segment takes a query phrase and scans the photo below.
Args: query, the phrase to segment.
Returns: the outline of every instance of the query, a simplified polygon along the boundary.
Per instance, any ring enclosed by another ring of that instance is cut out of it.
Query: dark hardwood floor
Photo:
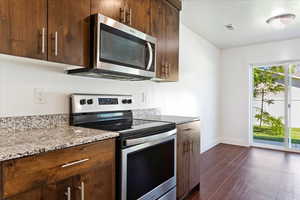
[[[300,154],[261,149],[257,148],[249,148],[230,145],[221,144],[201,155],[201,175],[200,179],[201,183],[200,187],[200,191],[195,192],[186,199],[189,200],[300,200]]]

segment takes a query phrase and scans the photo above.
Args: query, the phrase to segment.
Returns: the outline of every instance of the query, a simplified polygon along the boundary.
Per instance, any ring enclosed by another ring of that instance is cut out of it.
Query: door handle
[[[79,164],[89,161],[89,158],[84,158],[86,159],[78,160],[73,162],[67,163],[61,166],[61,168],[64,168]]]
[[[54,56],[58,56],[58,34],[57,30],[54,34],[55,35],[51,38],[54,40]]]
[[[150,42],[147,42],[147,45],[149,53],[149,59],[148,64],[146,69],[149,70],[150,70],[151,67],[153,62],[153,50]]]
[[[126,14],[126,19],[129,15],[129,20],[128,24],[131,25],[132,25],[132,9],[131,8],[127,9],[130,11],[127,13]],[[126,24],[127,20],[127,18],[125,21]]]
[[[71,187],[68,187],[66,193],[65,191],[65,196],[67,196],[67,200],[71,200]]]
[[[85,186],[84,182],[81,182],[81,186],[78,187],[78,188],[81,192],[81,200],[84,200],[85,198]]]
[[[45,52],[45,29],[43,26],[42,31],[42,48],[41,53],[44,54]]]
[[[124,23],[126,23],[126,8],[120,8],[120,21]]]

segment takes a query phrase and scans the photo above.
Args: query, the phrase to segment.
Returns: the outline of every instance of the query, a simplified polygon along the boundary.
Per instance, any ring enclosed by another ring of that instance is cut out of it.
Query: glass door
[[[296,150],[300,150],[300,64],[290,64],[289,67],[289,85],[288,106],[288,118],[289,124],[288,128],[289,140],[289,148],[295,149]]]
[[[288,80],[287,75],[287,65],[267,65],[265,66],[253,66],[252,71],[253,84],[252,103],[252,111],[253,139],[253,143],[261,146],[275,147],[285,148],[287,145],[288,140],[286,136],[287,112],[286,107],[287,89],[286,84]]]
[[[252,91],[252,117],[253,139],[253,143],[254,145],[284,149],[300,150],[300,73],[300,64],[288,63],[289,64],[258,66],[253,66],[252,71],[253,90]]]

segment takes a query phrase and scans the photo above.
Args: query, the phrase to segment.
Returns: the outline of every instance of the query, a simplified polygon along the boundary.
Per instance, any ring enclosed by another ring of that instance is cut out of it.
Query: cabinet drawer
[[[195,133],[200,134],[200,121],[193,121],[195,122],[184,123],[186,124],[177,125],[178,133],[179,134],[188,134],[192,133],[191,134]]]
[[[115,155],[115,140],[113,139],[93,143],[92,144],[82,145],[70,148],[44,153],[36,156],[32,156],[24,158],[3,162],[3,194],[4,198],[23,192],[35,187],[54,182],[59,181],[78,174],[83,173],[95,167],[104,166],[111,163]]]

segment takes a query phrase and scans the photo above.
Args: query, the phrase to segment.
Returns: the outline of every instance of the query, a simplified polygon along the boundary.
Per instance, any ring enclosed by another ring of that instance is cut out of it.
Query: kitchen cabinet
[[[21,194],[14,196],[10,198],[5,199],[8,200],[43,200],[43,191],[42,187],[38,187],[38,188],[33,189],[25,192]]]
[[[158,39],[157,45],[157,49],[156,72],[157,70],[156,76],[158,81],[173,82],[178,81],[179,59],[179,11],[174,7],[166,1],[153,0],[151,3],[151,34]]]
[[[90,22],[89,24],[90,8],[90,0],[48,0],[48,31],[49,35],[48,40],[48,60],[51,61],[75,65],[88,66],[89,62],[89,34],[90,36],[89,30]]]
[[[182,8],[182,0],[167,0],[167,1],[179,10],[183,9]]]
[[[150,0],[91,0],[91,14],[101,13],[102,14],[134,28],[145,33],[149,33],[150,29]]]
[[[73,199],[77,199],[72,197],[74,197],[73,182],[73,178],[69,178],[55,183],[54,183],[44,186],[44,200],[55,200],[66,199],[66,200]],[[78,200],[80,200],[79,198]]]
[[[55,200],[66,199],[71,195],[73,199],[80,200],[83,194],[86,199],[100,199],[113,200],[115,197],[115,140],[111,139],[85,145],[69,148],[27,157],[3,162],[2,177],[1,181],[2,185],[1,187],[3,199],[16,200],[22,199],[39,200]]]
[[[177,132],[178,130],[177,137],[177,199],[182,199],[186,197],[192,189],[196,188],[199,189],[200,179],[200,122],[198,121],[182,124],[177,126]]]
[[[0,53],[10,54],[13,55],[46,60],[47,58],[47,0],[0,0]]]
[[[125,5],[126,13],[126,24],[138,30],[148,34],[150,33],[150,0],[126,0],[126,7]]]
[[[75,199],[81,200],[79,199],[96,200],[103,199],[114,200],[115,198],[115,191],[113,187],[110,186],[115,185],[115,179],[112,179],[112,176],[114,176],[115,170],[115,166],[110,164],[108,165],[102,166],[101,168],[97,168],[90,171],[84,174],[74,177],[74,181],[73,182],[75,190]],[[100,178],[94,178],[96,177],[102,177]],[[84,198],[81,198],[83,194]]]
[[[124,23],[126,18],[125,7],[125,0],[91,0],[91,12],[92,16],[94,14],[100,13],[104,15],[114,19],[117,21]]]
[[[90,14],[101,13],[141,31],[153,35],[158,39],[157,48],[157,76],[160,81],[178,81],[179,27],[179,9],[175,2],[181,2],[178,0],[75,0],[0,0],[0,53],[39,59],[85,67],[90,67],[90,26]]]

